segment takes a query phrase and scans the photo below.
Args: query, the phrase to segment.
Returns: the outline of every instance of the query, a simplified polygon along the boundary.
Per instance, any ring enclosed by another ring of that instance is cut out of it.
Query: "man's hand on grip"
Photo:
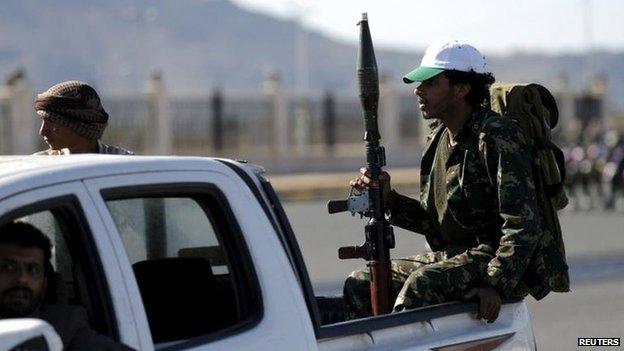
[[[355,190],[359,192],[371,187],[379,187],[376,181],[373,181],[370,177],[370,171],[365,166],[360,169],[360,176],[357,178],[350,181],[350,186]],[[384,204],[387,204],[389,196],[391,189],[391,177],[387,172],[383,171],[379,177],[379,183],[381,183],[381,190],[382,200]]]

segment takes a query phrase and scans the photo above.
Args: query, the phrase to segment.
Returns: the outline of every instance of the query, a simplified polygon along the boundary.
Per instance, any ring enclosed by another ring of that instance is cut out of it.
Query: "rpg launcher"
[[[360,29],[360,45],[358,55],[357,75],[360,101],[362,106],[365,132],[364,136],[367,165],[371,179],[378,184],[360,193],[351,192],[346,200],[334,200],[328,202],[328,213],[350,211],[353,216],[357,213],[370,219],[365,227],[365,241],[361,246],[340,247],[338,253],[340,259],[362,258],[366,260],[371,273],[371,299],[373,315],[377,315],[390,313],[392,309],[390,250],[395,244],[393,231],[385,216],[386,210],[382,201],[381,190],[379,186],[379,176],[385,163],[385,150],[380,144],[380,136],[378,128],[377,116],[379,93],[378,71],[366,13],[362,13],[362,19],[359,23]]]

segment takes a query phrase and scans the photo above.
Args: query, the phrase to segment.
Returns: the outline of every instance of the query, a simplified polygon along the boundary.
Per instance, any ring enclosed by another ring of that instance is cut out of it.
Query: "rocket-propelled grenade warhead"
[[[365,128],[366,132],[364,137],[366,141],[378,140],[379,136],[377,120],[377,114],[379,95],[378,73],[374,50],[369,28],[368,23],[367,13],[363,13],[361,21],[359,22],[360,30],[360,43],[358,55],[358,63],[357,70],[360,100],[363,108]]]

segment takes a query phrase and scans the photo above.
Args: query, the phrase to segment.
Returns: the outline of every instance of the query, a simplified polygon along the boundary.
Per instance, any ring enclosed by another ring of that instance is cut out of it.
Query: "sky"
[[[488,0],[472,1],[448,0],[444,1],[426,0],[232,0],[243,7],[285,18],[299,18],[303,25],[337,39],[353,42],[357,41],[358,31],[355,25],[363,12],[367,12],[373,39],[377,47],[411,50],[421,50],[431,42],[443,39],[456,39],[468,42],[488,53],[507,54],[522,51],[529,51],[546,53],[581,52],[591,50],[624,51],[624,0]]]

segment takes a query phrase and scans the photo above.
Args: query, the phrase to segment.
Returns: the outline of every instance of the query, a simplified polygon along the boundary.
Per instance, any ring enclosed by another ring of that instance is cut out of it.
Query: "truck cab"
[[[340,298],[315,296],[298,243],[280,202],[262,168],[238,161],[214,158],[89,155],[0,157],[0,225],[12,221],[23,221],[33,224],[47,235],[54,244],[52,261],[55,271],[45,296],[45,303],[79,305],[86,309],[90,324],[96,332],[139,350],[385,350],[535,349],[527,307],[522,300],[506,300],[496,322],[488,325],[474,318],[476,303],[456,302],[352,321],[331,317]],[[10,349],[15,345],[4,326],[12,320],[3,320],[0,326],[0,349]],[[22,333],[27,337],[39,336],[54,341],[48,345],[58,345],[44,324],[45,333]]]

